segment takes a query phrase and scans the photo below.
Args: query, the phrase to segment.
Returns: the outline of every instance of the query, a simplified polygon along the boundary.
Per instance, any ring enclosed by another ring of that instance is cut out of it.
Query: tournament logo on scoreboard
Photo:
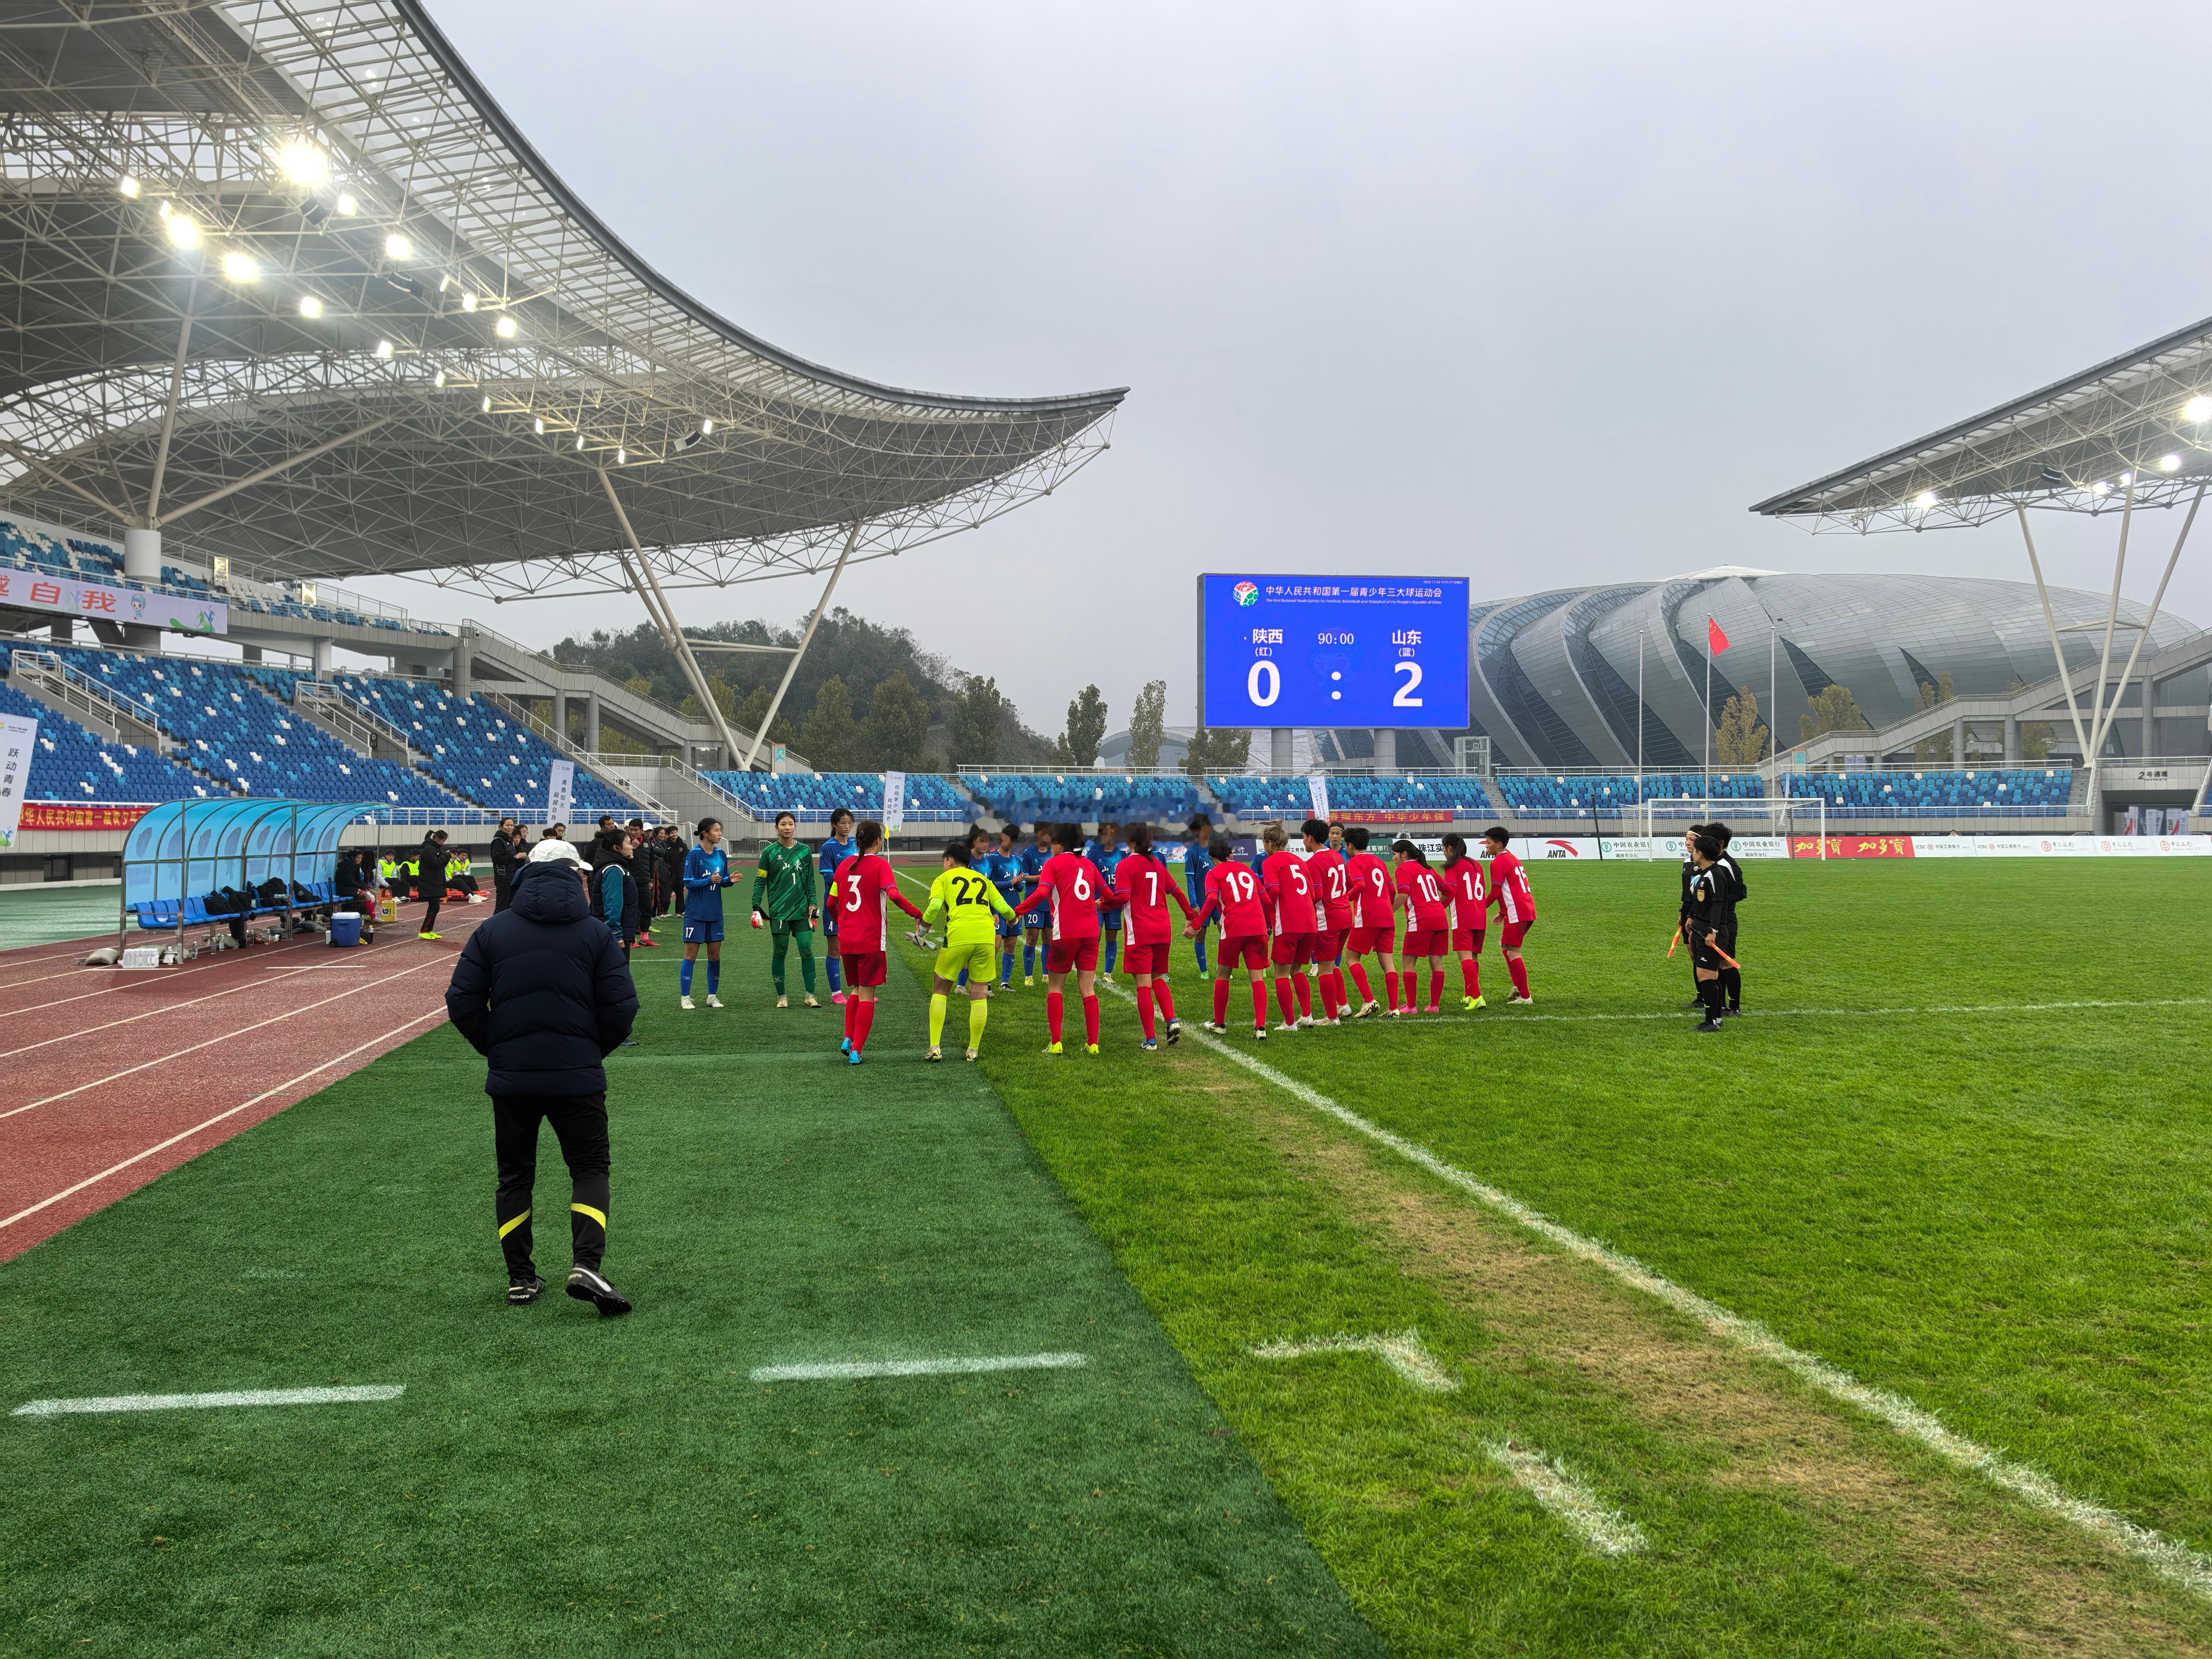
[[[1260,590],[1255,583],[1248,580],[1238,582],[1232,590],[1232,595],[1237,605],[1249,608],[1256,604],[1260,595]]]

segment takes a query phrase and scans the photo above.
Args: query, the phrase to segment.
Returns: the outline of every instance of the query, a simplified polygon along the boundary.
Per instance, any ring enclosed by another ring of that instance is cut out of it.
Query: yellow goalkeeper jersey
[[[1012,915],[1012,908],[989,879],[969,868],[957,866],[942,872],[933,884],[924,915],[925,925],[944,916],[947,923],[946,942],[947,947],[990,943],[996,936],[994,915]]]

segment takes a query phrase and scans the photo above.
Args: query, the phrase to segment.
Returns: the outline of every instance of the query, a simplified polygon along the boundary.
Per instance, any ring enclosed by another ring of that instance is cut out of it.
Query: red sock
[[[1440,967],[1432,970],[1431,975],[1429,1012],[1439,1012],[1445,981],[1445,975]]]
[[[1318,976],[1318,986],[1324,1021],[1333,1021],[1336,1017],[1336,1001],[1332,985],[1333,973],[1324,969]]]
[[[1524,998],[1528,996],[1528,982],[1527,971],[1523,959],[1517,956],[1507,958],[1508,970],[1516,991]]]
[[[1162,1016],[1170,1024],[1176,1023],[1176,1016],[1170,987],[1165,979],[1155,979],[1152,988],[1155,1001]]]
[[[863,1048],[872,1029],[876,1004],[872,999],[860,1003],[854,1040],[854,1048],[856,1052]]]
[[[1277,998],[1281,1012],[1283,1022],[1286,1025],[1295,1023],[1294,1005],[1294,995],[1289,979],[1278,979],[1275,982]]]
[[[1217,978],[1213,985],[1212,1009],[1213,1014],[1212,1024],[1224,1026],[1230,992],[1230,983],[1225,975]]]
[[[1356,961],[1350,965],[1350,972],[1353,981],[1359,990],[1363,1005],[1373,1000],[1370,986],[1363,966]]]
[[[1470,998],[1480,996],[1480,972],[1478,960],[1470,957],[1462,958],[1461,965],[1465,994]]]
[[[844,1036],[849,1042],[854,1032],[856,1011],[860,1004],[857,996],[849,997],[842,1006]]]
[[[1399,974],[1399,981],[1401,997],[1401,1007],[1407,1012],[1413,1012],[1417,1008],[1419,998],[1419,972],[1418,966],[1401,968]]]
[[[1095,1047],[1098,1042],[1100,1026],[1100,1004],[1096,994],[1084,997],[1082,1000],[1086,1043]]]
[[[1046,1001],[1049,1042],[1058,1045],[1062,1040],[1063,1011],[1063,994],[1058,991],[1048,991]]]
[[[1387,1000],[1385,1006],[1393,1009],[1397,1008],[1399,1002],[1399,975],[1395,970],[1385,969],[1385,978]]]
[[[1312,1006],[1311,982],[1309,975],[1301,972],[1293,974],[1292,978],[1300,1018],[1310,1018]]]
[[[1147,1041],[1153,1040],[1155,1036],[1153,1007],[1154,1004],[1153,992],[1150,985],[1139,984],[1136,988],[1135,994],[1143,1037]]]
[[[1264,980],[1254,979],[1250,985],[1253,1003],[1255,1029],[1265,1030],[1267,1020],[1267,991]]]

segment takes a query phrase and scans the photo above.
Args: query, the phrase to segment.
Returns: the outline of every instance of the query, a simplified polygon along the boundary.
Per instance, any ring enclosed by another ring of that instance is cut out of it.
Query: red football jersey
[[[1157,857],[1145,857],[1132,854],[1121,858],[1115,871],[1113,892],[1125,905],[1131,941],[1142,944],[1166,944],[1172,939],[1169,903],[1180,907],[1187,919],[1193,911],[1177,881]]]
[[[1442,886],[1433,871],[1409,858],[1396,868],[1395,886],[1407,901],[1408,931],[1431,931],[1446,927],[1446,912]]]
[[[1447,865],[1440,875],[1440,882],[1446,896],[1450,927],[1455,931],[1481,931],[1486,924],[1487,889],[1483,866],[1478,859],[1464,857]]]
[[[1357,908],[1357,926],[1370,928],[1395,927],[1394,888],[1390,869],[1377,854],[1364,851],[1352,854],[1346,862]]]
[[[1038,872],[1036,890],[1016,909],[1022,914],[1049,902],[1051,915],[1048,936],[1054,940],[1079,940],[1098,937],[1102,932],[1099,914],[1101,902],[1115,903],[1102,890],[1103,878],[1097,866],[1075,853],[1056,852]]]
[[[889,907],[895,903],[919,921],[923,913],[900,888],[890,864],[878,854],[849,856],[836,866],[830,896],[837,921],[837,948],[842,954],[865,955],[887,950]]]
[[[1261,878],[1267,891],[1271,932],[1277,934],[1313,933],[1317,928],[1315,902],[1316,890],[1309,881],[1304,860],[1285,848],[1267,854],[1262,862]]]
[[[1267,916],[1259,876],[1242,862],[1226,861],[1214,864],[1206,874],[1206,898],[1195,919],[1201,921],[1217,914],[1222,918],[1221,933],[1224,938],[1261,937],[1267,933]]]
[[[1326,845],[1308,856],[1304,864],[1310,884],[1315,890],[1322,926],[1334,931],[1353,927],[1354,902],[1351,872],[1344,858]]]
[[[1522,860],[1509,852],[1500,852],[1491,860],[1489,872],[1491,892],[1490,902],[1498,907],[1502,921],[1509,924],[1532,922],[1537,915],[1533,896]]]

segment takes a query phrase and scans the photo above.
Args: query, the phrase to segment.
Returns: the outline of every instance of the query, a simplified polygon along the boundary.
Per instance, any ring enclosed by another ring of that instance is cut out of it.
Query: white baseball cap
[[[580,866],[586,862],[576,848],[564,840],[540,840],[532,848],[526,860],[532,864],[555,861],[565,861]]]

